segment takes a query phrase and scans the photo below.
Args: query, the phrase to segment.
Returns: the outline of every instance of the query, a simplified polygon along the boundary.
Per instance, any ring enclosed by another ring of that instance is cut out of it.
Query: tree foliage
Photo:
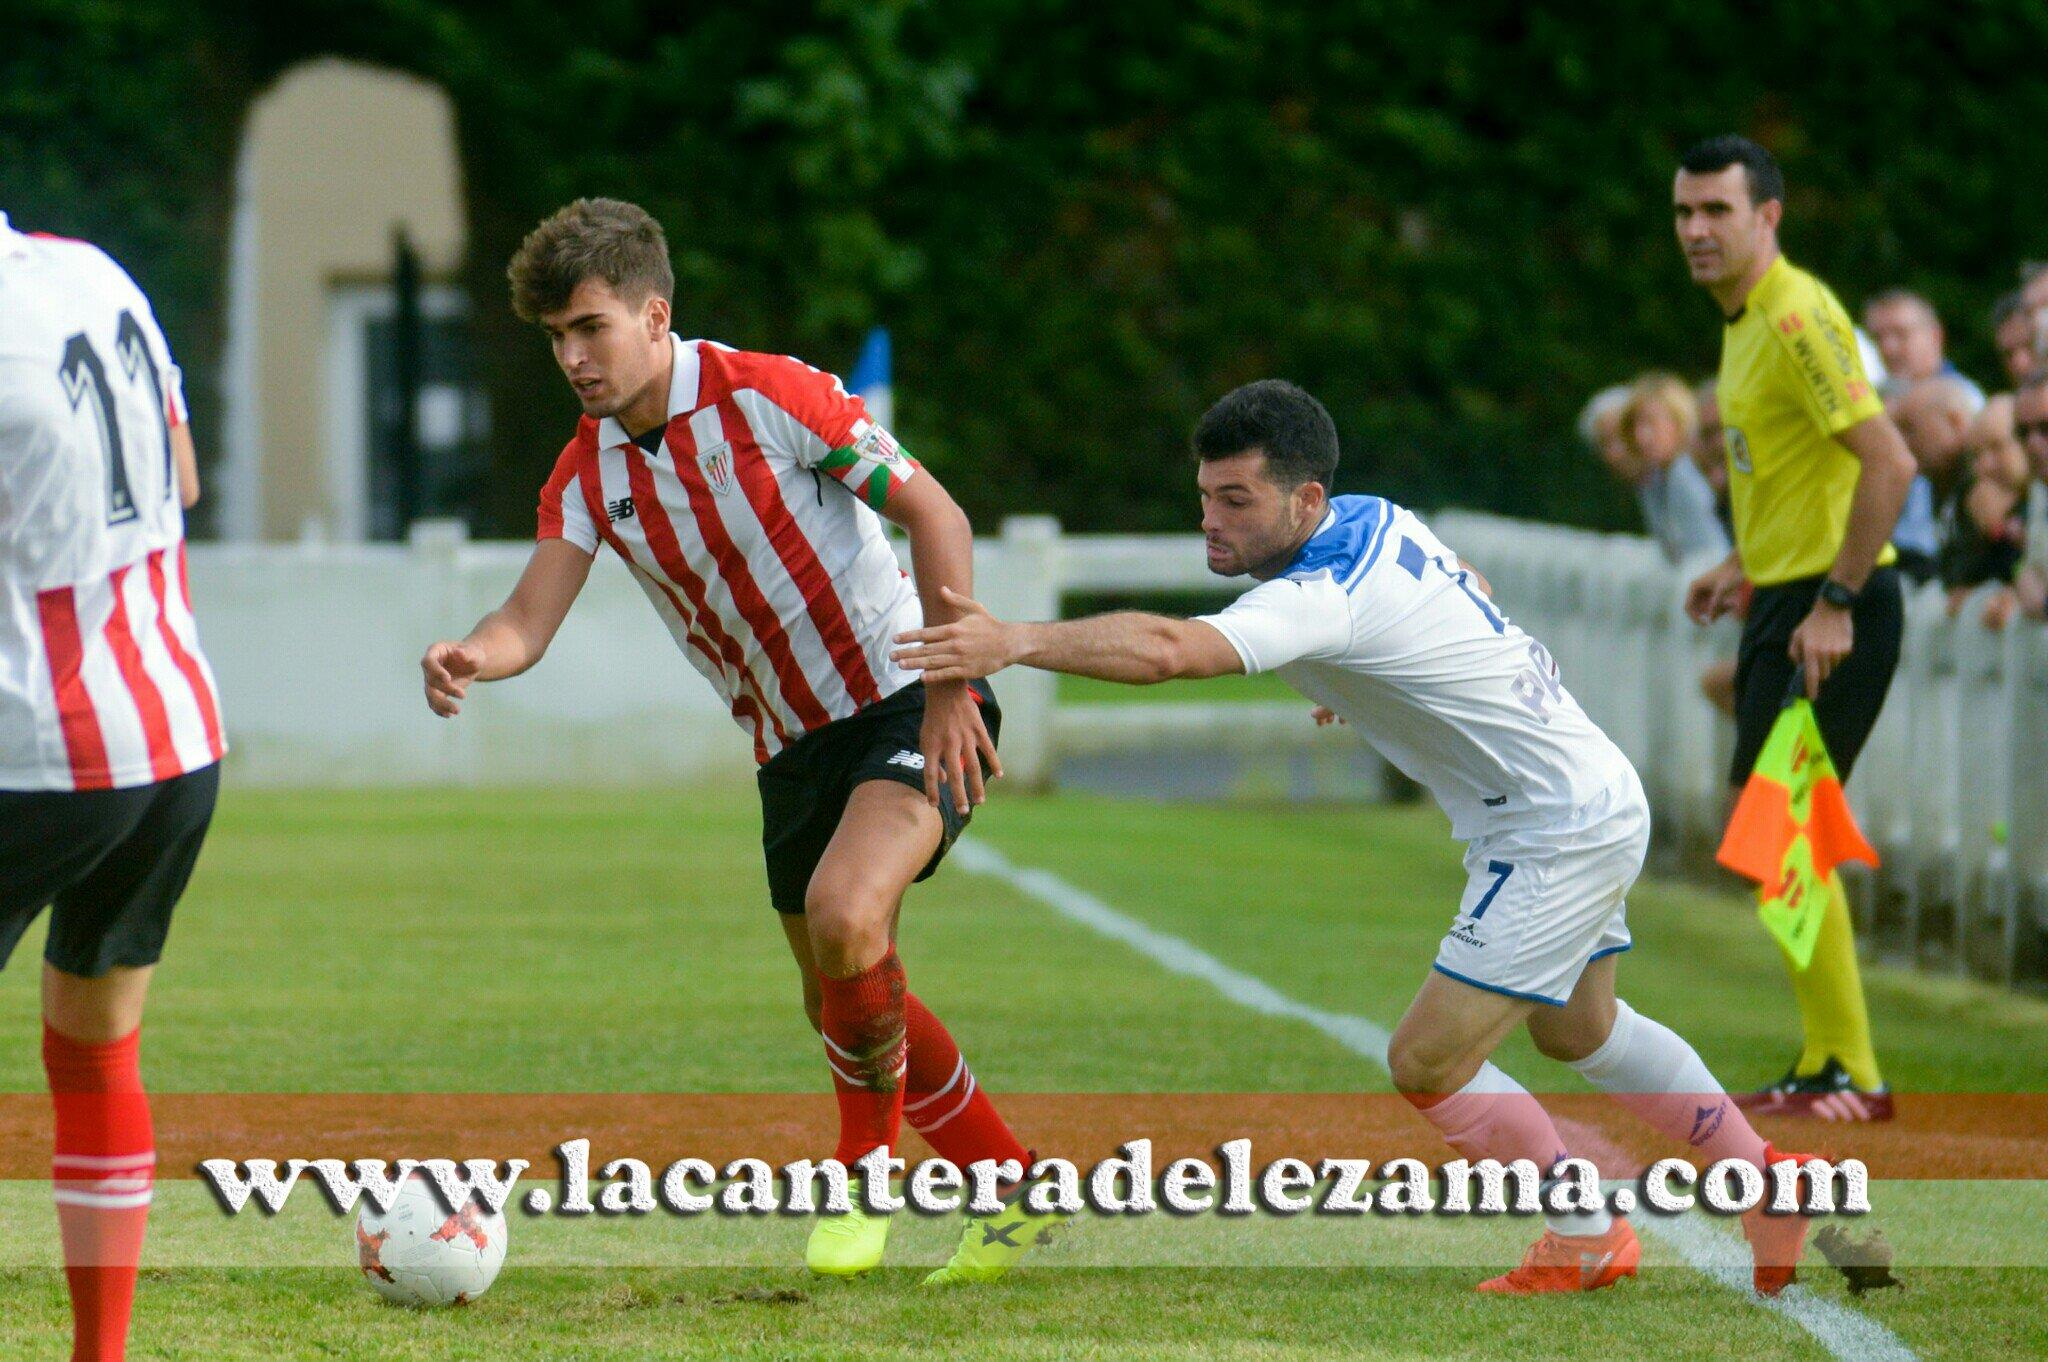
[[[1719,344],[1715,313],[1685,282],[1668,227],[1668,182],[1676,150],[1708,131],[1746,130],[1779,152],[1791,183],[1785,242],[1851,302],[1894,282],[1924,289],[1948,315],[1955,354],[1980,377],[1995,372],[1983,315],[2024,255],[2043,252],[2044,189],[2029,170],[2048,97],[2018,54],[2048,50],[2048,11],[2028,0],[1848,0],[1644,9],[1606,0],[1567,10],[1499,1],[1309,4],[1279,0],[815,0],[808,7],[388,0],[260,6],[249,0],[18,0],[24,38],[0,54],[0,202],[20,223],[92,237],[123,258],[158,299],[205,424],[221,345],[225,232],[239,119],[257,90],[296,60],[334,53],[406,68],[444,84],[458,106],[472,228],[469,280],[494,413],[491,530],[525,532],[535,489],[574,416],[542,346],[503,308],[502,264],[526,228],[566,198],[595,192],[639,199],[666,223],[675,252],[681,330],[840,366],[873,322],[895,330],[900,432],[983,523],[1005,512],[1050,510],[1077,528],[1184,528],[1192,510],[1185,432],[1205,404],[1233,384],[1266,374],[1296,378],[1331,405],[1348,451],[1339,486],[1597,524],[1629,524],[1631,508],[1568,434],[1584,393],[1649,366],[1708,372]]]

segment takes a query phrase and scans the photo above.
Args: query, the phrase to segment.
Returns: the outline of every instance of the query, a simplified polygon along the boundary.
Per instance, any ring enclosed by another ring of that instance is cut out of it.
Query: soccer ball
[[[366,1280],[382,1297],[403,1305],[421,1307],[467,1303],[485,1292],[499,1273],[507,1250],[507,1224],[502,1214],[489,1212],[472,1200],[450,1215],[429,1176],[415,1171],[401,1186],[389,1211],[380,1211],[372,1200],[364,1199],[355,1230],[360,1268]]]

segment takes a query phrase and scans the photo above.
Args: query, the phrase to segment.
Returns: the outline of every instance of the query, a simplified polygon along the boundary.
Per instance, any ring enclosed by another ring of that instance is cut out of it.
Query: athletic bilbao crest
[[[733,486],[733,459],[729,443],[721,443],[697,455],[697,464],[705,480],[715,494],[722,496],[730,492]]]
[[[853,443],[854,452],[859,457],[899,472],[903,469],[904,460],[899,447],[888,431],[879,425],[869,422]]]

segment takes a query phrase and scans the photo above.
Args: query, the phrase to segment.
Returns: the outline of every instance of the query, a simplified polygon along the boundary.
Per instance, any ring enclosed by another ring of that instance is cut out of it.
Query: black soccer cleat
[[[1791,1070],[1778,1082],[1762,1090],[1735,1097],[1738,1107],[1753,1116],[1787,1116],[1849,1122],[1889,1121],[1895,1116],[1894,1100],[1887,1084],[1870,1091],[1859,1088],[1839,1061],[1831,1056],[1817,1073],[1802,1076]]]

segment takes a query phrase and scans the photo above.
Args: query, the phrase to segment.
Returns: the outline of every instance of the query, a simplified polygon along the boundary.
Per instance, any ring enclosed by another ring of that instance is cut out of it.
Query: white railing
[[[601,563],[547,658],[529,675],[477,691],[460,721],[437,721],[421,702],[416,660],[427,641],[459,632],[503,598],[529,553],[525,544],[478,543],[425,526],[410,545],[332,547],[316,545],[193,546],[192,568],[203,633],[227,702],[233,779],[247,784],[640,783],[746,771],[748,746],[676,650],[626,574]],[[1945,616],[1937,590],[1912,596],[1900,674],[1849,793],[1885,865],[1856,885],[1861,912],[1890,947],[1991,977],[2038,976],[2048,893],[2048,629],[2023,621],[1998,634]],[[1704,702],[1696,681],[1705,664],[1734,654],[1735,626],[1695,629],[1679,608],[1688,571],[1667,565],[1649,541],[1450,511],[1432,518],[1439,536],[1488,575],[1505,610],[1556,654],[1571,690],[1636,763],[1651,798],[1666,853],[1695,866],[1709,861],[1725,818],[1730,727]],[[1231,753],[1249,760],[1344,750],[1348,734],[1312,729],[1302,703],[1060,706],[1052,676],[1022,669],[1002,677],[1005,765],[1020,785],[1049,782],[1062,760],[1140,748]],[[1199,536],[1063,536],[1051,518],[1019,516],[976,544],[978,593],[999,615],[1054,619],[1070,594],[1231,588],[1206,570]],[[1380,792],[1370,775],[1356,780],[1362,797]]]

